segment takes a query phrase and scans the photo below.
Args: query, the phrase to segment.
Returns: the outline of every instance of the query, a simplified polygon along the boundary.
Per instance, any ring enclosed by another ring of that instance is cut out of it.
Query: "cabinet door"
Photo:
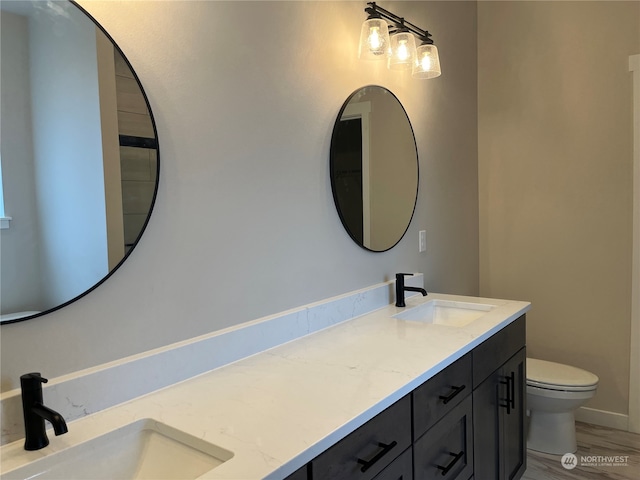
[[[526,436],[524,432],[526,383],[526,355],[524,347],[497,370],[487,377],[473,392],[473,410],[475,461],[474,466],[475,478],[509,480],[520,478],[526,468]]]
[[[467,480],[473,473],[473,460],[474,456],[473,445],[472,404],[471,395],[464,400],[437,423],[424,435],[414,443],[414,480],[421,480]]]
[[[493,371],[473,392],[473,423],[474,445],[474,477],[481,479],[492,480],[500,478],[499,450],[500,446],[500,423],[499,419],[500,409],[499,404],[506,402],[505,389],[500,383],[500,376],[498,371]]]
[[[500,450],[502,457],[501,463],[503,469],[501,477],[510,480],[520,478],[526,469],[525,421],[526,395],[526,350],[523,348],[508,361],[504,365],[500,370],[501,379],[501,385],[508,387],[506,398],[509,407],[502,407],[500,416],[501,430],[502,436]]]
[[[374,478],[373,480],[413,480],[413,461],[412,448],[410,447]]]

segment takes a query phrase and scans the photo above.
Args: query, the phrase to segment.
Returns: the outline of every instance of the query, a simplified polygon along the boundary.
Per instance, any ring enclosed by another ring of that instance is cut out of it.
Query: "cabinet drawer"
[[[470,394],[472,390],[472,374],[471,353],[468,353],[419,387],[413,393],[413,415],[414,439],[421,437],[426,431]]]
[[[474,389],[488,377],[493,372],[503,364],[525,345],[526,329],[526,324],[525,315],[522,316],[482,343],[475,348],[472,353],[473,367],[473,387]]]
[[[434,480],[438,479],[445,480],[467,480],[473,473],[473,438],[472,415],[472,398],[468,396],[414,444],[414,480]]]
[[[407,395],[317,457],[311,462],[312,468],[312,479],[317,480],[325,479],[330,480],[348,479],[368,480],[373,478],[411,445],[411,408],[410,395]]]
[[[380,473],[373,480],[413,480],[413,461],[412,448],[409,448],[404,452]]]

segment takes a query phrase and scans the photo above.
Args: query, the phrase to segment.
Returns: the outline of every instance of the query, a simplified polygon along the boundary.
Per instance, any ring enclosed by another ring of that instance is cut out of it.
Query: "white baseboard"
[[[602,426],[619,430],[628,431],[629,429],[629,419],[628,415],[614,412],[606,411],[585,407],[580,407],[575,414],[576,421]]]

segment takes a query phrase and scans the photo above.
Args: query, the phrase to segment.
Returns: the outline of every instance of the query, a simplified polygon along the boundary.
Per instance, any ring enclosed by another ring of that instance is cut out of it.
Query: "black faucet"
[[[39,372],[24,374],[20,377],[22,393],[22,399],[25,429],[25,450],[37,450],[46,447],[49,443],[46,433],[44,420],[49,421],[53,425],[54,431],[56,436],[67,433],[68,429],[64,418],[57,412],[43,405],[42,383],[48,383],[47,379],[42,377]]]
[[[405,307],[405,297],[404,295],[405,291],[421,292],[423,296],[427,296],[427,293],[425,289],[417,287],[405,286],[405,276],[412,276],[412,273],[396,273],[396,304],[394,304],[398,307]]]

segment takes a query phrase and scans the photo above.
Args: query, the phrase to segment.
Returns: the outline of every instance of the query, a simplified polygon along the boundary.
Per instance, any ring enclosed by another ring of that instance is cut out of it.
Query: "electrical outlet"
[[[420,232],[419,230],[419,252],[421,253],[426,251],[426,232],[425,230],[421,230]]]

